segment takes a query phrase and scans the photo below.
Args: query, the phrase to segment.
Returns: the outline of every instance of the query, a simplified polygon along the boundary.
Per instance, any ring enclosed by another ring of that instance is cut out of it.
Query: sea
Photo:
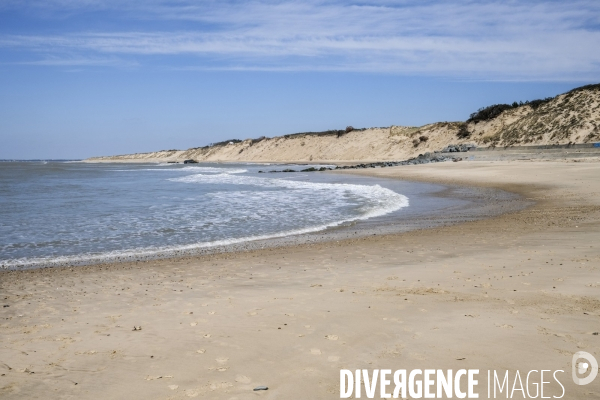
[[[271,172],[286,169],[302,170],[307,165],[150,163],[144,164],[95,164],[76,161],[31,161],[27,162],[0,162],[0,269],[20,269],[171,257],[235,245],[269,241],[278,238],[295,238],[327,232],[351,230],[354,234],[378,221],[399,226],[416,215],[425,216],[437,211],[464,209],[471,200],[458,197],[452,198],[435,196],[445,188],[441,186],[326,172]]]

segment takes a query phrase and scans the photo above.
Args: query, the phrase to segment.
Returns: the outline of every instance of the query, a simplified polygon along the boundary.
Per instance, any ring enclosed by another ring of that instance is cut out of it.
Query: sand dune
[[[179,162],[188,159],[204,162],[353,162],[394,160],[404,160],[426,152],[438,151],[449,145],[467,143],[483,146],[539,145],[600,142],[600,86],[596,85],[591,87],[578,89],[558,96],[538,106],[525,105],[508,109],[491,119],[461,122],[440,122],[419,127],[395,126],[352,131],[348,133],[341,132],[294,134],[262,139],[252,139],[184,150],[174,150],[89,158],[88,162]]]

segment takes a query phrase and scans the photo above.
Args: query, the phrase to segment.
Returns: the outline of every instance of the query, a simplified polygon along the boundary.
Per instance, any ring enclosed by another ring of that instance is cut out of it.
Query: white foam
[[[169,181],[191,184],[216,184],[249,185],[264,188],[277,188],[289,190],[278,191],[278,200],[286,204],[293,202],[297,191],[321,201],[326,197],[333,208],[345,204],[344,200],[337,203],[336,199],[351,197],[358,197],[362,199],[359,214],[324,223],[311,224],[301,228],[284,230],[277,232],[181,245],[144,247],[98,253],[88,253],[76,255],[13,259],[0,261],[2,268],[7,269],[53,265],[97,263],[149,257],[169,257],[179,253],[252,241],[270,239],[316,232],[350,222],[386,215],[409,205],[408,197],[377,185],[365,185],[334,183],[320,183],[235,175],[236,169],[225,169],[210,167],[189,167],[195,170],[204,169],[205,174],[196,174],[183,177],[169,179]],[[231,202],[245,202],[249,192],[241,191],[233,191],[213,192],[210,196],[227,198]],[[325,220],[322,213],[327,210],[320,210],[322,214],[316,214],[314,220]],[[264,200],[270,201],[265,195],[254,200],[258,204]],[[325,195],[315,195],[320,191],[326,191]],[[261,196],[260,191],[253,194]],[[214,171],[220,171],[215,175]]]
[[[224,183],[242,185],[252,185],[264,187],[274,187],[292,189],[333,190],[341,194],[348,192],[376,203],[376,205],[365,211],[362,217],[354,218],[350,220],[361,219],[367,219],[387,214],[409,205],[408,198],[389,189],[376,185],[369,186],[364,185],[333,183],[323,183],[252,177],[253,176],[237,176],[225,174],[207,175],[199,174],[176,178],[168,179],[175,182],[196,183],[209,183],[220,184]]]
[[[249,171],[246,169],[224,168],[206,167],[202,167],[184,166],[186,167],[164,169],[166,168],[150,168],[130,169],[126,169],[112,170],[120,172],[145,171],[165,171],[172,172],[176,171],[190,173],[188,172],[204,173],[227,174],[241,174]]]

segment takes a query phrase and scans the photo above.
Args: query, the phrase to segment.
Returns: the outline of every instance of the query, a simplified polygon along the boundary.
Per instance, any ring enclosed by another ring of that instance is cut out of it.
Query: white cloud
[[[44,11],[84,13],[94,9],[122,13],[120,18],[141,21],[145,28],[134,31],[85,32],[77,34],[41,35],[6,35],[0,38],[0,48],[33,52],[60,58],[62,53],[77,54],[83,59],[104,55],[132,58],[144,66],[146,56],[161,56],[162,63],[177,68],[301,71],[324,70],[423,74],[484,79],[544,79],[559,80],[600,78],[600,55],[597,49],[600,38],[600,2],[580,0],[573,1],[487,2],[372,1],[353,5],[345,2],[184,2],[171,3],[158,1],[130,2],[126,8],[107,0],[85,1],[56,0],[42,3],[28,2],[28,7]],[[186,30],[164,29],[164,21],[180,21]]]

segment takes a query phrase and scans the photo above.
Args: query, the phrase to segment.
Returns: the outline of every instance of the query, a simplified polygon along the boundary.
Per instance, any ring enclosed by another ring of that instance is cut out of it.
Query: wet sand
[[[600,301],[600,162],[522,162],[463,162],[352,171],[361,174],[449,184],[498,188],[519,194],[535,202],[530,208],[483,220],[392,235],[380,235],[329,242],[182,259],[84,267],[5,272],[0,274],[0,338],[0,397],[10,399],[33,398],[144,398],[161,399],[198,398],[223,399],[272,398],[276,399],[339,398],[339,369],[479,368],[480,398],[486,398],[486,370],[565,370],[559,376],[569,398],[600,398],[600,378],[588,386],[575,386],[570,377],[572,354],[580,349],[600,357]],[[561,395],[559,385],[548,385],[544,396]],[[253,392],[258,385],[269,386],[269,391]]]

